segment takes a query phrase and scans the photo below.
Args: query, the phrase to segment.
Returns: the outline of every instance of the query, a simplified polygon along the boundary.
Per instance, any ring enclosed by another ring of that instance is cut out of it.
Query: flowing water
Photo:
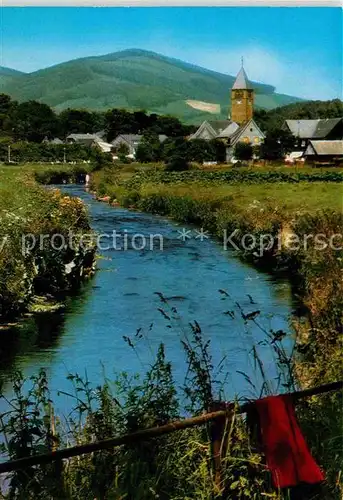
[[[222,366],[226,375],[226,396],[231,398],[234,394],[251,397],[256,396],[261,386],[261,378],[255,370],[251,348],[266,337],[253,321],[243,322],[238,304],[246,314],[260,309],[259,323],[269,330],[289,329],[288,322],[293,307],[289,282],[284,279],[278,279],[241,262],[232,252],[224,250],[221,243],[199,235],[194,227],[185,227],[188,232],[184,242],[180,235],[183,227],[163,217],[113,207],[97,201],[80,186],[71,185],[61,188],[69,195],[81,197],[88,205],[93,229],[102,235],[117,232],[116,248],[113,239],[102,237],[97,273],[78,294],[70,298],[63,313],[41,314],[25,320],[22,325],[2,334],[0,346],[0,375],[3,386],[2,391],[7,398],[11,396],[10,375],[19,368],[27,377],[36,373],[43,366],[48,373],[52,395],[58,410],[66,412],[74,405],[70,399],[56,395],[59,390],[70,392],[70,383],[66,379],[68,373],[86,374],[94,387],[105,378],[114,379],[118,373],[124,371],[131,375],[143,372],[154,359],[154,354],[162,341],[165,345],[167,358],[171,361],[176,382],[181,387],[186,371],[185,357],[179,340],[189,333],[189,322],[195,320],[200,324],[206,339],[210,339],[214,367],[224,359]],[[270,347],[258,346],[259,352],[266,374],[271,378],[276,376],[275,365]],[[123,336],[133,337],[139,327],[143,336],[135,351],[123,340]],[[180,320],[169,322],[158,309],[162,308],[169,314],[171,307],[176,307]],[[257,393],[239,372],[245,372],[256,385]],[[156,291],[167,297],[168,305],[162,303]],[[8,404],[0,399],[0,414]]]

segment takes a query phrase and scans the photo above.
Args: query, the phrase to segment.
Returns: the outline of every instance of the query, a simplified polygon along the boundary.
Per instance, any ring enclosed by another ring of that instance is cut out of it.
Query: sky
[[[150,50],[224,73],[234,75],[238,72],[242,55],[245,69],[250,79],[274,85],[278,92],[311,99],[330,99],[342,96],[342,9],[329,7],[184,7],[125,7],[121,8],[101,7],[6,7],[1,9],[1,65],[27,72],[33,71],[69,60],[92,55],[100,55],[130,48],[138,48]]]

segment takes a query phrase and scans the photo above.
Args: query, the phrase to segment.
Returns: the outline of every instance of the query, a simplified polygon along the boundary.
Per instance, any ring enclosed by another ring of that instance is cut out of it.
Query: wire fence
[[[254,401],[250,401],[240,406],[236,407],[234,403],[226,403],[224,409],[209,412],[199,416],[171,422],[164,425],[137,431],[136,432],[83,445],[79,445],[63,449],[5,462],[0,464],[0,474],[11,472],[42,464],[46,464],[81,455],[95,452],[128,444],[133,444],[138,442],[174,432],[180,430],[203,425],[210,422],[214,422],[229,418],[233,411],[238,414],[242,414],[247,412],[254,407]],[[294,392],[290,394],[294,402],[301,399],[343,389],[343,380],[312,388]]]

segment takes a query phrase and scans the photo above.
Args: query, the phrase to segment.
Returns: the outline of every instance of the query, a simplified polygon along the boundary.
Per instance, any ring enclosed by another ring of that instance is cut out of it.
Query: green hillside
[[[25,73],[9,68],[1,66],[0,67],[0,89],[2,90],[3,86],[7,84],[9,84],[19,77],[25,75]]]
[[[205,116],[216,116],[192,108],[184,102],[188,99],[220,104],[222,117],[226,116],[229,104],[230,89],[236,77],[219,73],[151,52],[136,49],[132,49],[101,56],[84,58],[70,61],[28,74],[15,74],[15,86],[12,85],[13,80],[2,83],[2,91],[21,101],[33,99],[47,103],[58,111],[69,107],[96,110],[103,110],[114,107],[132,109],[145,109],[152,112],[173,114],[187,121],[197,121]],[[253,82],[256,90],[256,107],[270,109],[301,100],[295,97],[274,93],[274,86]]]

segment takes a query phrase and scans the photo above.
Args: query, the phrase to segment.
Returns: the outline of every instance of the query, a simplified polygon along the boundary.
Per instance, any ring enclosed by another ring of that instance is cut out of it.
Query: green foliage
[[[63,163],[64,159],[68,162],[85,162],[91,160],[98,154],[95,148],[88,147],[80,144],[50,144],[45,142],[41,143],[23,141],[15,142],[9,137],[0,138],[0,161],[7,161],[8,155],[8,146],[10,146],[11,156],[11,161],[16,163],[39,162],[46,162]]]
[[[294,149],[295,143],[295,138],[289,131],[281,129],[277,129],[267,133],[267,134],[265,139],[260,148],[260,154],[261,158],[269,160],[277,160],[283,158]]]
[[[41,142],[46,137],[53,138],[58,132],[58,120],[52,109],[46,104],[40,103],[36,101],[28,101],[20,104],[11,109],[11,119],[13,127],[13,133],[14,139],[18,141],[22,140],[26,140],[34,142]]]
[[[184,183],[191,184],[196,182],[200,182],[209,186],[216,186],[222,184],[260,184],[281,183],[298,184],[303,182],[314,183],[318,182],[341,183],[343,180],[343,173],[339,170],[326,170],[324,171],[316,169],[305,170],[301,168],[297,170],[285,168],[272,168],[266,169],[234,169],[234,168],[222,170],[209,171],[205,170],[195,169],[184,172],[174,173],[160,169],[145,170],[135,174],[125,182],[125,186],[129,189],[138,187],[145,183],[151,182],[158,184],[165,184]],[[187,157],[181,142],[180,151],[180,155],[183,159]],[[166,163],[171,156],[169,152],[165,159]]]
[[[14,394],[9,411],[0,415],[1,431],[5,438],[0,450],[4,456],[15,459],[78,444],[88,443],[164,424],[191,415],[199,415],[221,402],[226,378],[225,369],[212,366],[210,344],[196,320],[188,330],[183,324],[177,310],[169,305],[163,294],[157,292],[161,301],[160,311],[167,322],[182,330],[182,345],[186,355],[185,382],[181,393],[176,390],[171,363],[167,361],[164,345],[159,345],[155,359],[144,375],[131,377],[124,373],[118,375],[114,382],[107,379],[104,384],[94,388],[89,380],[76,374],[68,375],[72,390],[62,394],[73,399],[74,409],[69,416],[66,428],[54,413],[44,370],[25,383],[19,372],[12,379]],[[265,497],[285,500],[289,499],[289,491],[276,491],[271,484],[270,477],[254,437],[234,405],[231,419],[226,421],[225,437],[227,445],[223,440],[222,480],[219,486],[215,481],[212,458],[212,425],[186,429],[144,441],[133,441],[123,446],[84,455],[50,465],[41,465],[11,474],[5,499],[27,500],[53,498],[92,500],[96,498],[129,498],[133,500],[150,500],[157,497],[166,500],[184,500],[194,498],[205,500],[225,498],[258,500]],[[314,453],[325,468],[329,479],[328,484],[317,489],[320,498],[339,499],[339,487],[334,484],[340,466],[332,450],[334,444],[325,439],[319,442],[317,431],[321,434],[320,423],[327,432],[331,432],[329,425],[335,423],[338,432],[339,414],[330,413],[330,421],[326,409],[314,399],[299,405],[298,413],[302,428]],[[266,336],[265,343],[274,351],[281,381],[286,383],[288,390],[294,390],[293,363],[283,347],[284,332],[273,332],[262,328]],[[134,335],[122,337],[134,354],[140,342],[148,342],[147,334],[139,327]],[[262,395],[269,394],[269,381],[264,379]],[[256,363],[263,374],[263,365],[257,355]],[[324,402],[331,405],[333,400],[327,395]],[[237,312],[242,311],[237,303]]]
[[[136,155],[136,160],[143,163],[147,163],[151,162],[160,161],[162,156],[162,145],[159,139],[158,134],[150,132],[151,133],[145,133],[140,143],[137,148]]]
[[[85,276],[92,271],[94,256],[94,246],[85,208],[81,200],[63,196],[58,190],[48,190],[37,185],[32,179],[19,174],[3,178],[0,190],[0,240],[2,244],[0,255],[0,321],[8,320],[25,311],[37,295],[49,295],[54,296],[78,285]],[[59,243],[62,237],[68,244],[61,249]],[[88,235],[88,242],[82,242],[82,235]],[[52,244],[54,235],[58,235],[56,244]],[[74,235],[70,244],[70,233]]]
[[[177,118],[170,116],[158,115],[154,113],[149,114],[144,111],[130,111],[118,109],[108,109],[106,113],[69,108],[63,111],[59,115],[47,105],[36,101],[30,101],[19,104],[5,94],[0,94],[0,136],[12,138],[12,142],[25,141],[32,143],[41,143],[43,139],[51,139],[58,137],[64,141],[70,133],[93,133],[104,132],[110,142],[120,134],[147,134],[151,136],[162,134],[172,137],[185,136],[194,131],[194,127],[182,124]],[[28,148],[35,147],[29,144]]]
[[[234,151],[234,155],[237,160],[247,161],[251,159],[253,154],[253,149],[251,144],[242,142],[238,142],[235,147]]]

